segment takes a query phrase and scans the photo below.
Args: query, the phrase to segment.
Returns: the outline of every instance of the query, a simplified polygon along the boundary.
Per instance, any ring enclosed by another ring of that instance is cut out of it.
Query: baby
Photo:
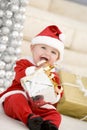
[[[0,93],[0,102],[2,102],[3,108],[5,113],[9,116],[13,118],[21,121],[31,130],[58,130],[59,127],[61,122],[61,117],[60,113],[56,110],[56,106],[57,102],[61,99],[63,93],[63,89],[61,85],[60,79],[58,73],[56,73],[56,69],[55,69],[54,65],[56,61],[62,61],[63,59],[64,50],[63,35],[59,28],[55,25],[51,25],[49,26],[48,26],[32,39],[31,46],[30,46],[32,54],[32,57],[27,59],[21,59],[16,62],[16,65],[14,69],[15,73],[15,76],[11,86],[10,86],[2,93]]]

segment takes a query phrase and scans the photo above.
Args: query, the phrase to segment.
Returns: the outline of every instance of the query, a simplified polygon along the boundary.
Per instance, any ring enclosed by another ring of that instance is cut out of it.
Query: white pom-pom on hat
[[[64,42],[65,40],[65,36],[62,32],[62,34],[59,34],[59,39]]]

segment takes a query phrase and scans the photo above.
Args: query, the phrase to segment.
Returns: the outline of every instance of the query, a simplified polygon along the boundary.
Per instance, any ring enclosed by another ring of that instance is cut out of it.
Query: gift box
[[[72,72],[63,71],[65,70],[59,72],[61,80],[61,84],[63,85],[64,90],[64,94],[62,98],[58,104],[57,106],[57,110],[61,113],[65,115],[71,116],[75,118],[78,118],[82,120],[87,121],[87,77],[81,77],[75,74],[70,73]]]
[[[48,66],[45,68],[42,67],[36,70],[35,71],[35,72],[29,75],[22,78],[21,81],[22,86],[27,94],[28,97],[32,97],[34,99],[37,97],[43,97],[43,99],[46,103],[47,102],[54,104],[58,102],[60,98],[60,95],[55,93],[55,92],[54,82],[51,81],[54,81],[50,78],[52,77],[49,77],[48,72],[49,66]],[[46,71],[43,69],[47,69]],[[52,75],[50,72],[51,76],[52,76]]]

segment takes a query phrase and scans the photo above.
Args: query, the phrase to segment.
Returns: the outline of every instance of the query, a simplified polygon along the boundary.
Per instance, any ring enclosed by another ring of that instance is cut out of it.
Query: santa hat
[[[49,26],[48,26],[41,32],[32,39],[32,45],[39,44],[44,44],[52,47],[58,50],[60,54],[60,56],[58,60],[61,61],[63,60],[64,48],[64,42],[63,44],[64,39],[64,35],[57,26],[53,25]]]

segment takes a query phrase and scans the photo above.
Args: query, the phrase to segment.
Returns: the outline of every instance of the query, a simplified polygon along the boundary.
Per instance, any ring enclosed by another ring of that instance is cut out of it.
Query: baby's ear
[[[34,46],[32,45],[30,45],[30,46],[31,52]]]

